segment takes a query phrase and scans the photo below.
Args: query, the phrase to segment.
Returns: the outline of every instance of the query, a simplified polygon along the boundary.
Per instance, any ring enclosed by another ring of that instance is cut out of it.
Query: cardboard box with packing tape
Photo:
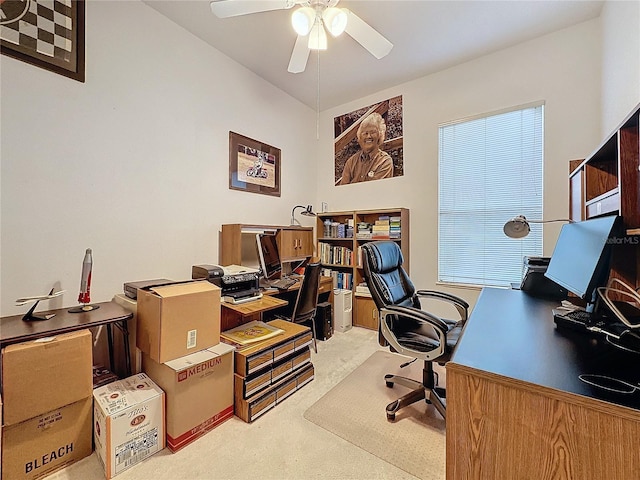
[[[167,446],[174,452],[182,448],[233,416],[234,410],[233,375],[234,347],[221,343],[213,347],[163,364],[154,361],[147,354],[143,354],[143,370],[166,392],[167,420]]]
[[[136,340],[138,348],[156,362],[163,363],[212,347],[220,342],[220,288],[206,281],[190,281],[138,290],[137,301],[137,329]]]

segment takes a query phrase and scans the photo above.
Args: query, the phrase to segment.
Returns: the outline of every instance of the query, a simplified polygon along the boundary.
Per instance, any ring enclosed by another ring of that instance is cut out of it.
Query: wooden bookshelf
[[[409,272],[409,245],[410,241],[409,228],[409,210],[405,208],[391,208],[385,209],[342,211],[320,213],[317,217],[316,231],[317,235],[316,253],[323,265],[323,275],[334,275],[334,288],[342,288],[354,290],[354,310],[352,314],[353,325],[371,329],[378,329],[377,311],[371,297],[356,291],[356,287],[364,281],[363,271],[360,256],[360,247],[366,243],[377,240],[392,240],[399,245],[403,254],[405,271]],[[367,237],[358,234],[358,224],[367,224],[373,226],[382,218],[397,219],[399,225],[393,228],[393,236],[388,232],[386,236],[382,230]],[[325,226],[329,227],[326,231]]]

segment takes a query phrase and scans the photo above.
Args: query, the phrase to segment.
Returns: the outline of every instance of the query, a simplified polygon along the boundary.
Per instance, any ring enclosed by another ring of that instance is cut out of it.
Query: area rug
[[[370,453],[421,479],[428,480],[441,480],[445,478],[445,422],[432,405],[420,401],[399,411],[394,422],[387,422],[385,410],[387,404],[410,390],[399,385],[387,389],[384,380],[384,374],[396,374],[418,380],[422,378],[423,363],[419,360],[400,370],[400,366],[407,358],[385,351],[378,351],[328,392],[303,414],[306,419]]]

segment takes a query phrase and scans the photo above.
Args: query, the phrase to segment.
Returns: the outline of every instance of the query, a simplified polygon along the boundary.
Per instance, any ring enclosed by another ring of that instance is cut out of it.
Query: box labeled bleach
[[[35,480],[45,477],[92,454],[92,397],[89,396],[81,400],[39,415],[19,423],[2,427],[2,480]],[[38,391],[35,395],[46,395],[46,392]]]
[[[94,434],[95,450],[105,470],[107,480],[124,471],[165,447],[165,394],[146,374],[140,373],[122,380],[105,385],[94,390]]]
[[[167,417],[167,446],[174,452],[187,445],[234,415],[234,392],[233,373],[234,347],[221,343],[213,347],[163,364],[156,362],[143,353],[143,369],[166,393]]]

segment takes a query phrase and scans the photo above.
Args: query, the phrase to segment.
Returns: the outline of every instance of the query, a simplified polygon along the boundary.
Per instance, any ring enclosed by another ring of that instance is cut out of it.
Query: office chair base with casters
[[[390,374],[384,375],[385,383],[388,388],[392,388],[397,384],[412,389],[410,392],[388,404],[386,408],[387,421],[395,421],[395,414],[402,408],[417,402],[423,400],[428,404],[432,404],[445,420],[446,418],[446,389],[435,386],[435,379],[437,375],[433,370],[433,365],[429,362],[425,362],[425,366],[423,370],[423,382],[396,375]]]

